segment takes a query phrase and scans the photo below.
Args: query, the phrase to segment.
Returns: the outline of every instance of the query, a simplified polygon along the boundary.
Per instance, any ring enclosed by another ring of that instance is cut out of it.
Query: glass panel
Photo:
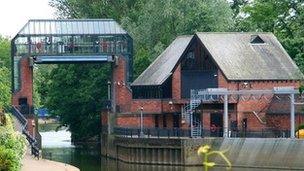
[[[13,75],[14,85],[14,91],[16,91],[20,89],[20,61],[21,57],[19,56],[14,56],[14,71]]]
[[[100,34],[100,30],[99,27],[98,22],[94,21],[93,24],[94,33],[96,34]]]
[[[27,41],[27,37],[18,37],[15,41],[15,45],[16,55],[21,56],[26,55],[24,54],[28,54],[29,50],[29,46]]]
[[[50,34],[51,32],[50,28],[51,30],[50,23],[51,22],[43,22],[44,28],[44,33],[46,34]]]

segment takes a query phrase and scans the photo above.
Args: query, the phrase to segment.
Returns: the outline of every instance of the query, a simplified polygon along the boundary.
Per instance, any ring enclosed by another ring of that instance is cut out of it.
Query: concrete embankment
[[[207,144],[211,146],[213,150],[221,150],[230,149],[226,154],[234,167],[248,167],[280,169],[295,169],[304,170],[304,164],[303,160],[304,152],[304,141],[297,139],[284,139],[248,138],[210,138],[192,139],[188,138],[180,139],[135,138],[119,137],[108,137],[108,142],[106,146],[102,147],[102,154],[115,158],[128,163],[155,164],[172,165],[180,165],[189,166],[202,165],[202,158],[197,155],[197,149],[201,146]],[[219,156],[214,156],[209,159],[220,165],[225,165],[225,162]]]

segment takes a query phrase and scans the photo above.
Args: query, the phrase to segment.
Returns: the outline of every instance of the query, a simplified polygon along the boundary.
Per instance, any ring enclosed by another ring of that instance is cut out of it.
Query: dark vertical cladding
[[[139,86],[132,86],[133,98],[136,99],[159,99],[172,98],[172,78],[170,77],[161,85],[157,85]]]
[[[218,86],[217,75],[217,71],[215,70],[213,71],[199,71],[201,72],[195,71],[183,71],[181,77],[182,77],[181,82],[182,80],[182,98],[190,98],[190,90],[193,89],[200,89],[213,88],[217,88]]]
[[[181,83],[182,81],[181,88],[182,98],[190,98],[190,93],[191,89],[197,89],[216,88],[218,87],[217,70],[217,68],[211,56],[206,49],[198,40],[196,37],[193,42],[187,50],[182,57],[181,64],[182,68],[181,69]]]

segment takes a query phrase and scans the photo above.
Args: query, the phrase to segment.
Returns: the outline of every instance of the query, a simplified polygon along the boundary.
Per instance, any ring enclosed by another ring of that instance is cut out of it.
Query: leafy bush
[[[297,131],[303,129],[304,129],[304,125],[299,125],[297,129]]]
[[[14,151],[14,150],[6,148],[7,147],[1,146],[0,147],[0,171],[18,171],[20,167],[20,159],[19,161],[18,157]]]
[[[25,153],[26,149],[26,140],[24,136],[19,133],[14,131],[12,123],[12,121],[9,115],[6,115],[6,125],[4,126],[0,126],[0,171],[16,171],[20,169],[21,165],[21,161]]]

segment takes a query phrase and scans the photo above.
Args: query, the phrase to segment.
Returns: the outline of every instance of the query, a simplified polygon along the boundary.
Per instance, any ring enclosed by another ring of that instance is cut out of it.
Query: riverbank
[[[35,159],[31,156],[28,154],[26,154],[22,161],[22,166],[21,171],[59,171],[80,171],[79,169],[71,165],[59,162],[52,161],[44,159],[40,159],[40,160]]]

